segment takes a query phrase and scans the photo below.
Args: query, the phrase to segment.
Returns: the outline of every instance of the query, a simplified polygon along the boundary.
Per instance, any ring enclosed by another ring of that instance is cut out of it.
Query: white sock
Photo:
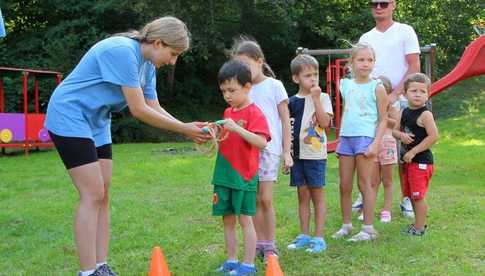
[[[105,262],[98,263],[96,264],[96,268],[98,268],[103,265],[107,264],[106,260]]]
[[[94,273],[95,272],[94,268],[93,270],[81,271],[80,272],[80,276],[88,276]]]
[[[362,225],[362,231],[366,232],[367,233],[373,233],[374,231],[373,225],[372,224],[370,225]]]
[[[238,260],[236,259],[227,259],[227,262],[230,263],[238,263]]]
[[[342,229],[347,230],[349,230],[353,228],[352,224],[350,223],[348,224],[344,224],[342,225]]]

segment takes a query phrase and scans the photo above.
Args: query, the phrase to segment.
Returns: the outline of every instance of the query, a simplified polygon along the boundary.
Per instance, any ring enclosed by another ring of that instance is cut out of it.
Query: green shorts
[[[236,215],[243,215],[254,216],[256,213],[256,191],[250,191],[238,190],[218,185],[214,185],[213,204],[213,216]]]

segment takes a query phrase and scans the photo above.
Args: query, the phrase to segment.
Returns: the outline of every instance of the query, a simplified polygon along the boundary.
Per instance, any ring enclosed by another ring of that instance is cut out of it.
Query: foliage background
[[[367,0],[258,0],[237,1],[233,0],[181,1],[157,0],[95,0],[89,1],[67,0],[1,0],[0,5],[7,27],[7,37],[0,41],[0,66],[38,68],[62,71],[66,77],[87,50],[95,43],[111,34],[135,28],[140,28],[147,22],[162,15],[174,15],[186,22],[192,34],[192,47],[178,62],[175,68],[163,68],[158,75],[157,85],[159,100],[167,110],[183,120],[206,120],[218,118],[225,106],[216,84],[216,75],[220,65],[226,60],[226,49],[230,48],[233,38],[239,34],[249,35],[257,39],[262,46],[268,62],[286,86],[290,95],[297,89],[290,81],[289,63],[297,47],[316,48],[341,48],[349,46],[342,40],[357,41],[360,35],[374,26]],[[464,49],[476,37],[471,24],[485,18],[484,3],[480,0],[403,0],[398,2],[395,19],[414,26],[422,46],[433,42],[438,44],[436,73],[438,77],[447,73],[458,61]],[[167,141],[181,139],[175,135],[157,130],[136,121],[125,112],[115,115],[113,130],[115,142]],[[5,79],[7,112],[20,111],[21,102],[20,77],[8,76]],[[46,107],[54,82],[42,82],[42,108]],[[321,63],[326,64],[328,60],[322,57]]]

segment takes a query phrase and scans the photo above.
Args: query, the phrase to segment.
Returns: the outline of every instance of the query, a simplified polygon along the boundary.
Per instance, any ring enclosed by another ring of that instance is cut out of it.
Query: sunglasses
[[[383,9],[389,8],[388,7],[390,3],[391,2],[370,2],[369,4],[372,8],[376,9],[380,6]]]

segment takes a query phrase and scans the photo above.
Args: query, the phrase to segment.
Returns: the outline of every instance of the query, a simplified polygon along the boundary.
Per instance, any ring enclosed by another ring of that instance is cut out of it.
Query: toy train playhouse
[[[39,82],[48,79],[54,79],[57,85],[61,83],[62,75],[60,72],[16,68],[0,67],[0,147],[4,153],[6,148],[22,148],[27,156],[31,148],[44,148],[53,147],[48,132],[44,127],[45,114],[40,112],[39,97]],[[6,103],[5,99],[4,76],[15,77],[21,76],[22,84],[23,100],[22,105],[23,113],[7,113],[5,107]],[[29,78],[33,78],[33,105],[31,100],[29,105]],[[34,112],[29,112],[32,108]]]

